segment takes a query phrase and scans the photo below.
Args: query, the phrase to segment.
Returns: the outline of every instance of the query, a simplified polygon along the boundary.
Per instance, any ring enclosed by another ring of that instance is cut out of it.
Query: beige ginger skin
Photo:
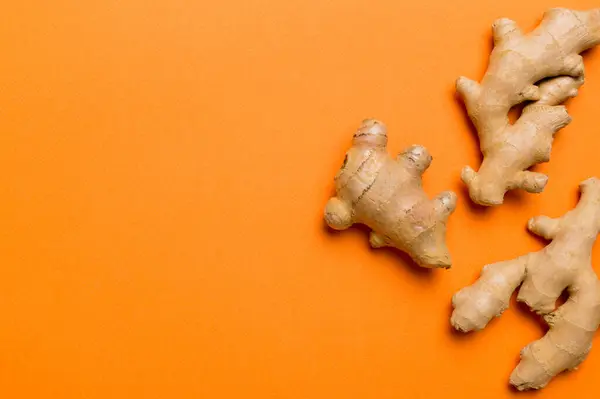
[[[369,240],[372,247],[377,248],[387,246],[396,248],[408,254],[419,266],[429,268],[450,268],[451,258],[445,242],[447,219],[456,207],[456,194],[447,191],[430,200],[422,189],[421,176],[433,159],[424,147],[417,145],[407,148],[395,158],[390,157],[386,150],[387,140],[386,127],[376,119],[365,120],[353,137],[352,147],[347,151],[343,165],[335,177],[336,196],[330,198],[325,207],[324,216],[326,223],[332,228],[338,230],[348,229],[354,223],[364,224],[372,229]]]
[[[542,192],[549,178],[545,175],[527,170],[534,165],[549,161],[553,138],[556,132],[570,123],[571,119],[564,106],[559,105],[569,98],[577,95],[578,89],[584,82],[584,65],[580,53],[600,43],[600,9],[581,11],[555,8],[547,11],[538,27],[528,34],[523,34],[514,21],[504,18],[494,21],[493,28],[494,46],[485,75],[480,83],[461,76],[456,83],[456,87],[465,104],[468,114],[478,133],[483,160],[478,172],[467,166],[462,170],[461,178],[468,187],[471,200],[481,205],[490,206],[502,204],[506,191],[514,189],[522,189],[531,193]],[[530,102],[524,109],[519,119],[512,125],[509,121],[509,112],[512,107],[525,101]]]
[[[553,242],[540,251],[527,254],[518,258],[485,266],[478,281],[456,293],[452,300],[454,310],[450,320],[455,329],[465,332],[483,329],[493,317],[498,317],[508,306],[513,291],[521,284],[517,300],[525,303],[538,314],[542,315],[550,328],[544,337],[526,346],[521,352],[521,361],[510,377],[510,383],[520,390],[544,388],[551,379],[562,371],[575,369],[588,355],[594,334],[600,322],[600,284],[591,266],[591,251],[600,228],[600,179],[592,178],[580,183],[581,198],[577,206],[563,216],[555,219],[544,216],[535,217],[529,220],[528,230]],[[555,310],[556,302],[565,288],[570,296],[564,305]]]

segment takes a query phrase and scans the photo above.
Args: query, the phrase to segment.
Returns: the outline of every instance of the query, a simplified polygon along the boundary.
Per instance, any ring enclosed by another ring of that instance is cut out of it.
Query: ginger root
[[[488,67],[480,84],[464,77],[457,78],[456,87],[465,104],[468,114],[478,133],[483,160],[478,173],[468,166],[462,170],[461,178],[468,187],[471,199],[476,203],[487,206],[502,204],[506,191],[514,189],[522,189],[531,193],[542,192],[548,180],[547,175],[527,170],[534,165],[549,161],[553,138],[556,132],[570,123],[571,119],[564,106],[559,105],[567,99],[576,96],[579,88],[584,83],[584,65],[580,53],[600,43],[600,9],[582,11],[554,8],[545,13],[539,26],[529,34],[523,34],[514,21],[504,18],[496,20],[493,24],[494,49],[491,54]],[[510,124],[508,114],[512,107],[525,101],[530,101],[515,124]]]
[[[576,208],[559,218],[554,219],[544,216],[535,217],[529,220],[528,230],[540,236],[553,241],[543,249],[514,259],[485,266],[479,280],[456,293],[452,300],[454,310],[450,320],[455,329],[465,332],[483,329],[493,317],[498,317],[507,308],[513,291],[521,284],[517,300],[525,303],[538,314],[542,316],[550,328],[544,337],[526,346],[521,352],[521,361],[510,377],[510,383],[520,390],[542,388],[555,376],[563,371],[575,369],[586,357],[590,351],[593,336],[600,323],[600,284],[591,266],[591,251],[600,228],[600,179],[592,178],[580,183],[581,198]],[[569,299],[555,311],[556,301],[566,288]]]
[[[389,156],[386,150],[387,136],[385,125],[376,120],[370,119],[365,121],[354,135],[352,146],[347,152],[343,165],[335,177],[336,196],[329,199],[325,207],[324,216],[326,223],[332,228],[338,230],[346,229],[355,223],[364,224],[372,229],[369,240],[372,247],[377,248],[387,246],[396,248],[406,253],[421,267],[434,268],[450,268],[451,260],[445,241],[447,219],[455,209],[457,197],[453,192],[445,191],[432,200],[428,199],[422,188],[421,175],[430,165],[432,158],[424,147],[416,145],[407,148],[394,159]]]

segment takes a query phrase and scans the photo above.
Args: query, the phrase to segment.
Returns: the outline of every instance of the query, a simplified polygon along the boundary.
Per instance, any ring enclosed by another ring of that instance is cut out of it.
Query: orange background
[[[479,166],[479,151],[461,104],[455,99],[454,80],[460,75],[481,79],[490,49],[490,25],[499,16],[514,18],[525,30],[533,27],[552,2],[539,0],[472,1],[262,0],[225,0],[212,2],[187,0],[3,1],[0,24],[0,398],[287,398],[428,398],[591,397],[599,395],[600,349],[596,349],[578,371],[559,376],[543,392],[516,394],[506,384],[521,347],[543,334],[543,328],[527,310],[514,306],[482,332],[465,336],[451,332],[449,322],[451,294],[474,280],[484,264],[521,255],[544,245],[525,231],[527,218],[540,214],[558,216],[576,204],[578,182],[600,172],[597,99],[600,95],[600,52],[586,54],[587,82],[568,108],[575,121],[557,135],[551,162],[538,168],[551,176],[543,195],[511,194],[503,207],[481,211],[470,205],[458,176],[463,165]],[[449,224],[448,242],[455,264],[450,271],[424,272],[388,250],[370,250],[365,232],[358,228],[334,235],[323,226],[322,211],[355,128],[364,117],[376,117],[388,124],[392,154],[415,142],[427,146],[435,158],[423,182],[430,196],[448,188],[459,192],[459,205]],[[573,8],[592,8],[597,2],[580,0],[561,4]],[[600,269],[600,252],[593,259]]]

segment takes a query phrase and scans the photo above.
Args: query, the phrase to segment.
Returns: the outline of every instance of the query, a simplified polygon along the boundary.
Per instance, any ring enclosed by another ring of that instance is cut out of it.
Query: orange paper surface
[[[465,335],[452,332],[449,323],[452,293],[475,280],[484,264],[515,257],[544,245],[524,230],[528,218],[537,215],[559,216],[576,204],[578,182],[600,173],[598,106],[600,95],[600,52],[585,54],[586,82],[578,96],[566,105],[574,121],[557,135],[550,163],[535,168],[551,176],[544,194],[510,193],[504,206],[483,211],[471,205],[458,176],[463,165],[480,166],[478,144],[453,86],[458,75],[481,79],[491,48],[491,24],[498,17],[511,17],[526,31],[535,26],[545,10],[558,4],[543,0],[468,1],[264,0],[127,0],[123,1],[27,0],[4,3],[0,18],[0,398],[13,399],[258,398],[262,399],[523,398],[595,397],[599,395],[600,349],[596,348],[578,371],[561,375],[541,392],[518,394],[507,386],[521,348],[542,335],[545,329],[528,310],[515,304],[483,332]],[[376,117],[388,125],[391,154],[417,142],[427,147],[435,159],[423,178],[426,191],[432,196],[449,188],[459,193],[458,208],[449,221],[448,243],[454,262],[452,270],[425,272],[390,250],[370,250],[365,229],[333,233],[323,226],[322,212],[354,130],[365,117]],[[597,1],[572,0],[560,5],[583,10],[598,5]],[[595,253],[593,261],[600,269],[600,253]]]

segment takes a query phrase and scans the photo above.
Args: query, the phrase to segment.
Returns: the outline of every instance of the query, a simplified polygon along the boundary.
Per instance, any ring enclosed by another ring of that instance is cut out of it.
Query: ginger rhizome
[[[406,253],[421,267],[436,268],[450,268],[451,258],[445,242],[447,219],[456,207],[456,195],[446,190],[430,201],[422,188],[421,176],[433,159],[425,148],[418,145],[414,145],[404,150],[395,158],[390,157],[386,150],[387,134],[385,126],[377,120],[366,119],[354,135],[351,148],[347,152],[343,165],[335,177],[336,196],[329,199],[325,207],[324,217],[327,224],[332,228],[338,230],[346,229],[356,222],[365,225],[372,230],[369,239],[371,246],[375,248],[387,246],[396,248]]]
[[[483,160],[478,172],[467,166],[462,170],[461,178],[468,187],[471,199],[481,205],[489,206],[502,204],[506,191],[514,189],[522,189],[533,194],[543,191],[548,179],[546,175],[528,170],[532,166],[549,161],[553,138],[556,132],[570,123],[571,119],[562,103],[567,99],[576,96],[579,88],[584,83],[584,65],[580,53],[600,43],[600,9],[581,11],[555,8],[547,11],[538,27],[528,34],[523,34],[514,21],[504,18],[496,20],[492,25],[494,45],[485,75],[480,83],[463,77],[457,78],[456,87],[465,104],[468,114],[478,133]],[[512,125],[509,120],[509,112],[512,107],[523,102],[528,102],[517,121]]]
[[[529,220],[528,229],[535,234],[553,241],[543,249],[514,259],[485,266],[480,278],[472,285],[457,292],[452,299],[454,310],[450,320],[455,329],[465,332],[483,329],[493,317],[498,317],[508,306],[513,291],[521,284],[517,300],[524,303],[543,318],[550,328],[545,336],[522,349],[520,362],[510,377],[510,383],[520,390],[542,388],[555,376],[563,371],[575,369],[588,355],[594,334],[600,323],[600,284],[591,266],[591,251],[600,228],[600,180],[592,178],[580,183],[581,197],[577,206],[560,218],[551,218],[544,216],[535,217]],[[566,303],[556,309],[556,301],[566,288],[569,297]]]

